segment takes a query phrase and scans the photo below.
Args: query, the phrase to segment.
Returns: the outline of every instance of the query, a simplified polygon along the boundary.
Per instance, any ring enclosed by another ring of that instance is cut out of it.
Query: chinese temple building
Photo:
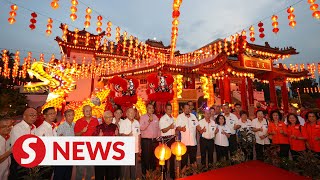
[[[277,102],[276,87],[281,87],[282,97],[282,107],[286,112],[288,109],[288,98],[287,82],[298,81],[308,77],[308,71],[298,71],[290,70],[280,63],[276,65],[275,63],[298,53],[293,47],[280,48],[272,47],[266,42],[264,46],[248,43],[243,36],[235,36],[229,40],[218,39],[190,53],[182,54],[178,51],[174,53],[174,58],[170,60],[171,47],[164,45],[161,41],[149,40],[141,42],[133,36],[127,37],[125,33],[120,37],[118,42],[109,41],[104,31],[97,35],[92,34],[84,30],[77,30],[73,31],[69,30],[67,26],[61,24],[60,28],[63,30],[63,38],[55,37],[57,41],[62,53],[71,61],[81,64],[94,62],[100,69],[95,80],[79,80],[76,91],[70,94],[70,101],[80,97],[88,96],[91,92],[75,92],[84,89],[88,86],[95,87],[99,79],[109,79],[116,75],[123,76],[133,76],[139,79],[141,87],[147,84],[146,76],[151,73],[156,73],[160,71],[167,74],[172,74],[175,78],[178,76],[183,76],[183,85],[182,94],[178,101],[198,100],[197,91],[203,84],[203,77],[208,80],[207,91],[211,96],[205,97],[208,101],[208,106],[215,104],[233,103],[233,90],[240,91],[239,98],[243,109],[246,110],[254,105],[254,96],[253,81],[258,80],[269,84],[270,92],[270,102]],[[219,92],[215,99],[214,91]]]

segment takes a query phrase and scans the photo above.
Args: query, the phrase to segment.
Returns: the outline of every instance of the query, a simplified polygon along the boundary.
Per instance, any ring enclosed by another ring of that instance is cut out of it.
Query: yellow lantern
[[[178,141],[174,142],[171,146],[172,154],[173,154],[176,156],[176,160],[179,161],[181,161],[181,157],[185,154],[187,150],[185,144],[181,143],[183,142]]]
[[[158,145],[154,152],[155,155],[158,160],[159,158],[159,165],[165,165],[165,161],[169,159],[171,156],[171,151],[169,147],[165,144],[162,144],[162,143]]]

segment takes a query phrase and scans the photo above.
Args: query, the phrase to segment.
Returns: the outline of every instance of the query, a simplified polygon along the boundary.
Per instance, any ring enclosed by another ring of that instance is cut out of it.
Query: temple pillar
[[[224,97],[225,103],[232,103],[231,100],[231,91],[230,82],[230,78],[229,76],[225,76],[223,80]]]
[[[224,104],[224,93],[223,84],[223,80],[221,79],[218,80],[219,84],[219,90],[221,102],[221,105]]]
[[[253,106],[254,104],[253,88],[253,83],[252,79],[248,77],[247,79],[248,85],[248,94],[249,98],[248,96],[249,102],[249,106]]]
[[[282,96],[282,101],[284,109],[284,112],[288,112],[289,97],[288,94],[286,81],[283,81],[282,84],[281,88]]]
[[[274,102],[277,106],[278,108],[278,103],[276,97],[276,93],[275,84],[273,79],[269,79],[269,88],[270,98],[270,102]]]
[[[242,76],[240,85],[241,97],[241,105],[243,110],[248,111],[247,96],[246,84],[246,80],[244,76],[243,78]]]

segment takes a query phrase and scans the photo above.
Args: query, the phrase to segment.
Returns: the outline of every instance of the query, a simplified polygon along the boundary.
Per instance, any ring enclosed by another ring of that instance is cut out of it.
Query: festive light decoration
[[[134,105],[135,107],[138,111],[140,115],[143,115],[147,113],[146,105],[145,104],[142,98],[140,97],[138,97],[137,103]]]
[[[12,72],[12,77],[15,78],[18,76],[19,67],[20,63],[20,56],[19,58],[20,52],[18,51],[16,51],[14,60],[14,64]]]
[[[263,25],[265,25],[260,21],[258,24],[260,34],[259,35],[260,38],[264,38],[265,37]]]
[[[53,0],[51,3],[52,10],[53,9],[55,10],[59,8],[59,2],[58,4],[59,0]]]
[[[18,6],[14,4],[10,6],[11,10],[9,13],[10,17],[8,19],[9,24],[14,24],[16,21],[15,16],[16,18],[16,11],[18,10]]]
[[[156,157],[159,161],[159,165],[165,165],[165,161],[169,159],[171,156],[171,149],[165,144],[162,143],[158,145],[154,151],[154,153]]]
[[[183,76],[184,75],[177,75],[175,81],[177,82],[175,82],[177,85],[177,98],[182,98],[181,94],[182,95],[183,84],[182,86],[183,78],[182,80]]]
[[[75,29],[75,33],[73,42],[75,46],[76,44],[77,46],[78,40],[78,33],[79,31],[76,27]]]
[[[274,15],[270,18],[272,19],[273,33],[277,34],[279,31],[278,24],[279,26],[278,20],[278,16]]]
[[[46,21],[48,22],[47,27],[46,33],[48,36],[51,35],[52,31],[51,28],[52,30],[52,25],[53,21],[52,18],[50,18]]]
[[[254,31],[254,27],[252,25],[249,29],[250,33],[250,38],[251,36],[250,41],[253,42],[255,41],[254,35],[255,35]]]
[[[4,48],[2,55],[2,60],[4,64],[3,67],[3,75],[5,78],[9,78],[10,74],[8,66],[9,62],[9,58],[7,54],[9,52],[5,49]]]
[[[90,25],[91,15],[89,15],[93,12],[92,11],[89,7],[86,9],[86,14],[85,18],[86,20],[84,24],[85,28],[88,28]]]
[[[210,96],[209,91],[208,82],[208,78],[205,76],[201,76],[200,79],[201,84],[202,82],[201,87],[204,94],[204,98],[207,99],[209,99]]]
[[[172,25],[171,42],[171,47],[170,60],[173,61],[175,49],[176,48],[176,44],[178,33],[178,27],[179,21],[178,19],[180,15],[180,11],[179,11],[182,0],[174,0],[173,2],[173,6],[172,19],[173,17]]]
[[[98,19],[97,24],[97,28],[96,29],[97,33],[101,33],[102,31],[102,27],[101,29],[102,23],[102,19],[104,18],[100,15],[98,16],[97,17],[97,21]]]
[[[117,27],[116,30],[116,35],[115,39],[117,43],[120,41],[120,27]]]
[[[294,13],[293,15],[294,9],[293,7],[289,7],[287,10],[287,12],[289,15],[288,14],[289,26],[291,26],[293,29],[296,25],[295,16]]]
[[[77,10],[78,0],[71,0],[72,7],[71,5],[70,10],[71,12],[70,17],[73,22],[74,21],[77,19],[77,15],[76,14]]]
[[[31,24],[29,26],[30,29],[33,30],[36,28],[35,23],[36,25],[37,20],[36,22],[37,15],[34,11],[32,14],[31,12],[31,16],[32,18],[30,20]]]
[[[68,25],[66,24],[64,24],[63,27],[63,34],[62,39],[65,41],[67,41]]]
[[[319,5],[314,2],[317,0],[308,0],[308,2],[310,5],[310,10],[313,11],[312,16],[317,19],[320,19],[320,11],[318,9]]]
[[[172,154],[176,156],[176,160],[179,161],[181,161],[182,158],[181,157],[186,153],[187,149],[184,143],[178,141],[174,142],[171,146]]]
[[[107,38],[110,38],[111,36],[111,30],[112,22],[110,21],[107,22],[106,34]]]
[[[208,81],[208,85],[209,91],[208,89],[209,94],[209,98],[207,102],[207,106],[210,107],[212,107],[214,104],[214,89],[212,79],[211,77],[208,77],[209,83]]]

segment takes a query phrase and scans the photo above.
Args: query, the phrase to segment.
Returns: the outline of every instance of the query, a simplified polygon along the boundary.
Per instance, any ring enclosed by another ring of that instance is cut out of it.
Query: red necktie
[[[34,125],[31,125],[30,129],[31,128],[32,131],[35,127]]]
[[[172,118],[172,115],[167,115],[171,118]]]
[[[52,123],[52,131],[56,126],[56,124],[54,123]]]
[[[5,136],[3,136],[6,141],[10,138],[10,135],[9,134]]]

